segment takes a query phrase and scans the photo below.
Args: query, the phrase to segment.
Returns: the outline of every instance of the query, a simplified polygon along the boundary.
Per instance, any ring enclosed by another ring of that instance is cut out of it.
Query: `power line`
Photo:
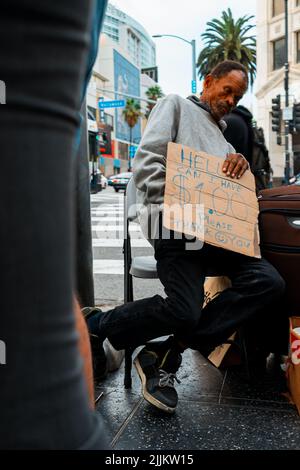
[[[103,93],[109,93],[119,95],[121,95],[128,98],[132,98],[140,101],[144,101],[148,103],[152,103],[156,105],[157,101],[149,99],[142,98],[142,97],[124,93],[122,92],[100,88],[96,87],[97,91],[99,91]]]

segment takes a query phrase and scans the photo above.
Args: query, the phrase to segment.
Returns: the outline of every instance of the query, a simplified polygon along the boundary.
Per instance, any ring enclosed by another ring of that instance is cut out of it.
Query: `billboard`
[[[123,95],[117,93],[119,92],[140,97],[140,70],[136,67],[115,50],[114,51],[114,71],[115,95],[115,99],[127,99]],[[115,108],[115,134],[117,139],[129,142],[130,138],[130,133],[128,124],[125,121],[122,113],[124,108]],[[141,126],[140,119],[134,128],[132,133],[133,143],[137,144],[140,142],[141,134]]]

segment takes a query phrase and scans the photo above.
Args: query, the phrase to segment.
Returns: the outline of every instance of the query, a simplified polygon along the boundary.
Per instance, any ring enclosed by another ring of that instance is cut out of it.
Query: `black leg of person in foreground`
[[[74,230],[73,197],[75,155],[73,151],[75,134],[78,124],[78,114],[89,45],[92,0],[61,0],[57,2],[43,2],[36,0],[3,0],[1,4],[0,25],[0,79],[6,83],[7,103],[0,108],[0,147],[1,153],[0,192],[0,212],[1,216],[0,235],[0,339],[6,350],[5,363],[0,365],[0,447],[4,449],[99,449],[106,447],[99,418],[90,407],[78,346],[78,337],[76,333],[73,301],[74,285]]]

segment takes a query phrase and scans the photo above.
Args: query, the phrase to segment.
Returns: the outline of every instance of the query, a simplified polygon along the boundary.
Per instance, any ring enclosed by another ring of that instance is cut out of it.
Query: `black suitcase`
[[[289,316],[300,314],[300,186],[292,185],[294,186],[286,186],[264,190],[260,192],[258,197],[260,213],[259,219],[260,237],[260,243],[262,254],[278,271],[286,282],[286,292],[289,312]]]

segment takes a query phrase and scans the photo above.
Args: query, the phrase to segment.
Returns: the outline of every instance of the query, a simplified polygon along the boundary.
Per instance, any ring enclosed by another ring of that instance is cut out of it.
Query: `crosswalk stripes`
[[[123,260],[106,259],[100,260],[95,260],[94,258],[93,269],[94,274],[99,274],[114,275],[118,274],[119,275],[123,275],[124,273],[124,264]]]
[[[103,216],[93,217],[92,215],[91,220],[93,222],[117,222],[115,221],[123,222],[124,218],[122,213],[122,217],[116,215],[111,217],[109,216],[101,215]]]
[[[107,225],[103,222],[104,223],[92,224],[92,231],[99,232],[123,232],[124,229],[123,224]],[[139,225],[137,224],[132,224],[130,230],[130,232],[140,232],[141,234],[141,229]]]
[[[123,239],[112,239],[103,238],[99,239],[93,239],[93,247],[117,247],[122,248],[123,246]],[[133,248],[136,247],[149,247],[149,242],[147,241],[148,240],[135,238],[131,240],[131,245]]]
[[[94,274],[117,275],[123,275],[124,271],[124,266],[123,259],[120,258],[124,241],[124,210],[123,205],[124,199],[124,195],[116,194],[109,192],[105,193],[103,191],[91,196],[91,212],[92,234],[92,243],[94,251],[94,259],[93,268]],[[139,224],[133,222],[130,227],[131,243],[132,248],[149,248],[150,244],[144,237],[141,231]],[[112,253],[112,258],[106,260],[107,253]],[[106,256],[101,256],[102,252]],[[115,252],[116,259],[113,258]]]

